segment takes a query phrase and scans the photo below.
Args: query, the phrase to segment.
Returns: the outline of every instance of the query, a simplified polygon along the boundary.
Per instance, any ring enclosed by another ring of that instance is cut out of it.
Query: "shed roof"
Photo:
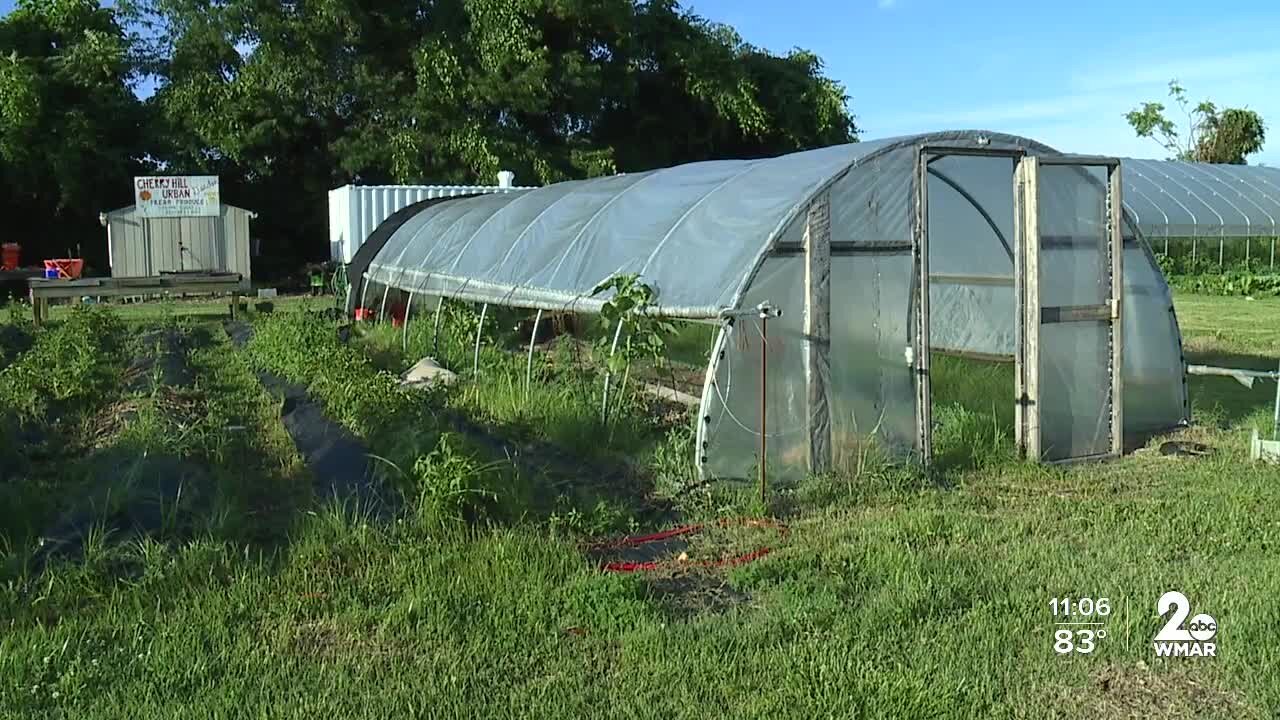
[[[101,213],[102,218],[133,213],[136,209],[136,205],[129,205]],[[225,203],[221,203],[219,207],[239,212],[247,213],[250,218],[257,218],[258,212]]]

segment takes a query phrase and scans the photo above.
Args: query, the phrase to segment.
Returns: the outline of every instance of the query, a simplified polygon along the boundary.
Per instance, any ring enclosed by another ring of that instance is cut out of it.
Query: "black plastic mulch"
[[[333,498],[343,502],[354,501],[363,509],[377,513],[387,509],[391,499],[379,491],[368,448],[352,433],[326,416],[319,404],[310,398],[304,385],[291,382],[269,372],[259,371],[256,376],[266,390],[282,400],[281,420],[313,477],[315,493],[320,497]],[[244,322],[227,322],[226,329],[236,347],[242,347],[252,338],[253,328]]]

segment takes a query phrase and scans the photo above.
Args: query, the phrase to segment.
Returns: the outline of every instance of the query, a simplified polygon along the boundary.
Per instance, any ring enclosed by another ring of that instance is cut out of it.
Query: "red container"
[[[371,309],[367,308],[357,308],[355,311],[355,321],[370,322],[374,320],[376,312]]]
[[[16,270],[20,265],[21,246],[16,243],[5,243],[0,245],[0,270]]]
[[[58,278],[72,280],[80,278],[83,268],[83,259],[65,259],[60,259],[44,260],[44,266],[46,270],[56,270]]]

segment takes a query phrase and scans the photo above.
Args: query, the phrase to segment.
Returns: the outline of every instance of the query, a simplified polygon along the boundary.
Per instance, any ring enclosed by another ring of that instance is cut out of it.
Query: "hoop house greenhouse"
[[[1131,215],[1123,211],[1119,160],[1063,155],[1030,139],[966,130],[855,143],[765,159],[703,162],[652,171],[556,184],[523,193],[423,201],[385,220],[352,260],[349,311],[401,292],[424,313],[436,297],[544,311],[599,312],[609,297],[591,295],[602,279],[633,273],[657,292],[654,313],[718,325],[697,413],[697,466],[708,477],[745,477],[760,467],[790,475],[847,466],[869,442],[899,457],[929,461],[931,452],[931,356],[937,352],[1016,362],[1007,402],[1015,407],[1018,444],[1031,457],[1054,462],[1117,455],[1129,441],[1185,423],[1188,413],[1181,342],[1168,288]]]

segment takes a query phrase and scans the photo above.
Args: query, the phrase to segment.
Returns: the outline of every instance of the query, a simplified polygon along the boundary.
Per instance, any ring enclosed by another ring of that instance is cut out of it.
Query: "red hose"
[[[741,554],[710,560],[681,562],[677,560],[653,561],[612,561],[602,564],[601,569],[607,572],[647,572],[659,570],[665,567],[690,567],[713,568],[739,566],[756,560],[770,553],[772,549],[766,545],[755,550]],[[625,536],[613,541],[595,544],[590,548],[596,550],[613,549],[625,547],[635,547],[676,537],[698,533],[706,527],[701,524],[690,524],[650,534],[635,536]],[[718,520],[716,526],[724,527],[734,524],[756,527],[768,527],[777,529],[784,537],[788,530],[787,526],[772,520],[736,518]]]

